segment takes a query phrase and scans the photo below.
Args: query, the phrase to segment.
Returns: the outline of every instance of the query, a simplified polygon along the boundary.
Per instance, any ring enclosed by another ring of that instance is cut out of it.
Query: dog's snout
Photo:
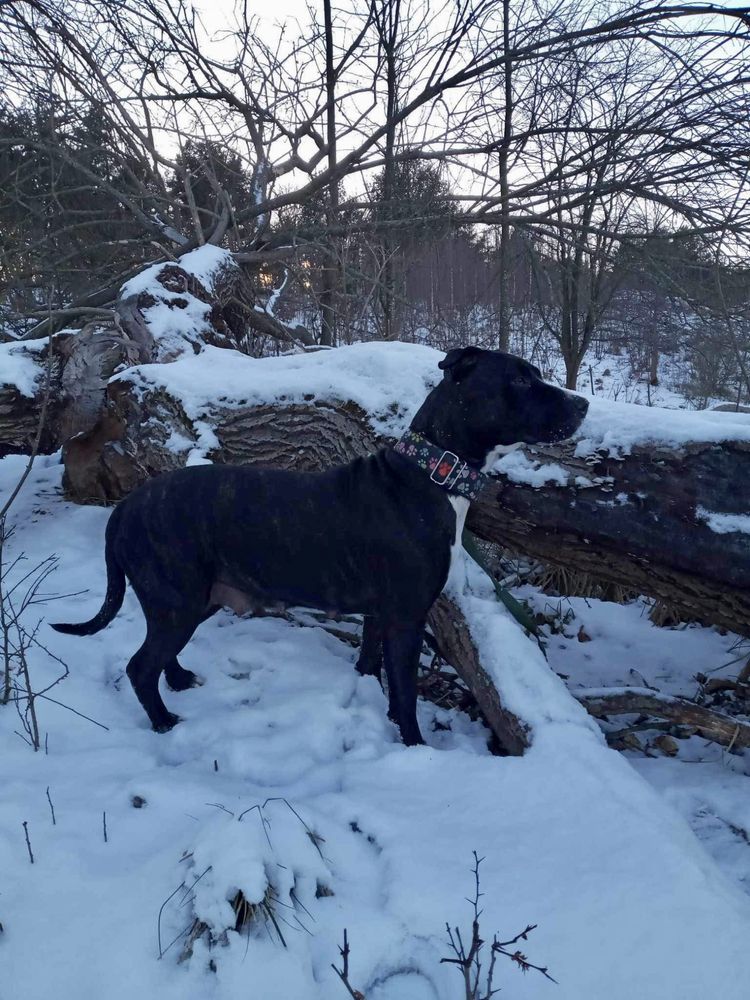
[[[580,396],[576,396],[574,399],[574,404],[578,412],[581,416],[583,418],[586,414],[589,407],[589,403],[588,400]]]

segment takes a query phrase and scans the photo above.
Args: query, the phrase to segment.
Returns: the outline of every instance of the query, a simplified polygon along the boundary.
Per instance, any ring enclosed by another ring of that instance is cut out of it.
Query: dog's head
[[[531,444],[561,441],[571,436],[580,425],[588,409],[588,402],[583,398],[545,382],[537,368],[518,357],[501,352],[469,347],[451,350],[439,365],[444,373],[443,381],[428,398],[412,424],[413,428],[445,447],[450,447],[468,461],[482,462],[494,448],[519,443]]]

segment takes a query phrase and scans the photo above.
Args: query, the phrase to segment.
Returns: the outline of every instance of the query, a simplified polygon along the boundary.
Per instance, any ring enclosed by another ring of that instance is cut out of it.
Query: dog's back
[[[456,521],[446,496],[432,487],[408,460],[389,450],[322,473],[302,473],[245,466],[200,466],[180,470],[151,479],[122,502],[118,509],[118,526],[111,540],[113,552],[143,604],[166,606],[197,602],[208,608],[211,586],[218,581],[248,595],[252,603],[300,604],[332,610],[403,615],[424,614],[443,585]]]

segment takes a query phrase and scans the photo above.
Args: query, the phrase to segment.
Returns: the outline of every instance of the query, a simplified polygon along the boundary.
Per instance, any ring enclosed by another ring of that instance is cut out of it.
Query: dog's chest
[[[443,590],[461,589],[464,581],[462,535],[470,501],[464,497],[450,495],[448,499],[454,511],[456,520],[454,541],[451,548],[449,573]]]

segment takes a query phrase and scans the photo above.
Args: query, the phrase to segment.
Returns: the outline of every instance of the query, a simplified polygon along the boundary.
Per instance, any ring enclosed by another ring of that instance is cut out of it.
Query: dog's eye
[[[526,376],[519,375],[513,379],[511,384],[516,387],[529,387],[531,384],[531,379]]]

